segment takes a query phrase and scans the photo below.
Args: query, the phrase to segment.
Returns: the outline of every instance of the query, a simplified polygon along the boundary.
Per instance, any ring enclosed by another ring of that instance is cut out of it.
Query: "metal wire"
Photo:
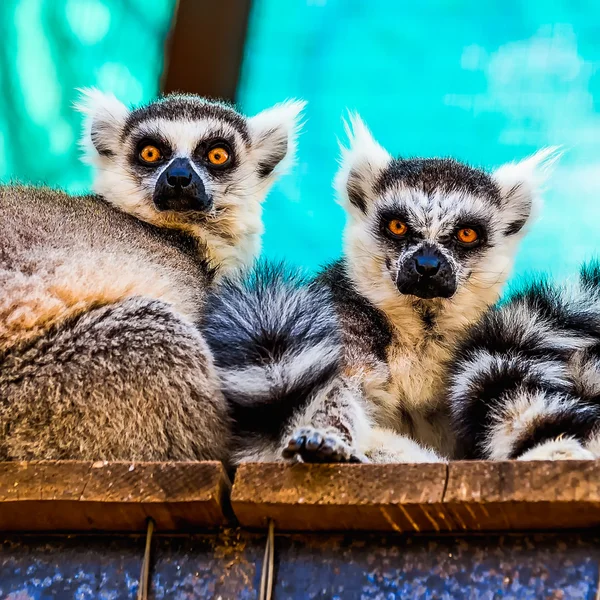
[[[275,528],[273,520],[269,520],[267,539],[266,543],[261,576],[261,582],[259,600],[271,600],[272,596],[274,575],[274,530]]]
[[[154,528],[154,521],[152,518],[148,518],[148,522],[146,536],[146,540],[144,556],[141,570],[137,596],[137,600],[147,600],[148,596],[150,559],[151,557],[151,541]]]

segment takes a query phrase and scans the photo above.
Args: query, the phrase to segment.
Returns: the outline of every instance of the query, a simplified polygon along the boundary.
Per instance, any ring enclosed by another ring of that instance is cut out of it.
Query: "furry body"
[[[521,163],[505,165],[491,174],[448,159],[393,159],[374,139],[359,119],[353,119],[349,148],[344,151],[336,184],[347,214],[344,260],[326,270],[317,281],[332,291],[343,342],[343,371],[327,394],[322,394],[319,419],[309,416],[299,424],[334,433],[347,446],[349,455],[379,462],[427,462],[452,458],[456,449],[446,392],[449,365],[458,342],[487,308],[495,303],[512,268],[514,256],[538,197],[539,167],[550,154],[542,153]],[[291,434],[287,447],[306,460],[307,438],[300,432]],[[465,231],[477,241],[464,244],[459,238]]]
[[[514,294],[499,306],[488,311],[460,345],[451,369],[450,398],[462,458],[496,459],[527,459],[596,458],[600,455],[600,267],[595,264],[584,267],[578,281],[559,285],[548,283],[533,284]]]
[[[283,161],[293,155],[297,116],[302,104],[287,103],[248,119],[227,106],[192,96],[170,96],[131,111],[113,97],[91,91],[82,108],[87,115],[83,144],[89,161],[97,168],[94,185],[97,196],[74,197],[44,188],[9,186],[0,188],[0,458],[12,460],[54,459],[191,460],[229,458],[231,431],[230,413],[218,384],[210,351],[197,328],[207,293],[217,273],[235,271],[254,260],[262,234],[261,204]]]
[[[226,457],[229,423],[224,401],[216,385],[209,353],[193,322],[201,308],[205,289],[212,277],[194,239],[184,234],[155,228],[117,210],[98,197],[74,197],[48,189],[0,187],[0,405],[0,457],[6,460],[61,459],[185,460]]]

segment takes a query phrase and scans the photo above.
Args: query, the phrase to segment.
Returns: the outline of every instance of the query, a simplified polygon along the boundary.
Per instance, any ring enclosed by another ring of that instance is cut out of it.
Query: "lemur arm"
[[[356,378],[345,375],[339,375],[326,387],[317,391],[306,405],[302,411],[297,413],[283,433],[282,457],[289,459],[299,455],[305,462],[364,462],[366,459],[361,450],[367,446],[372,426],[366,408],[366,402]]]
[[[442,459],[432,451],[421,446],[413,440],[392,430],[378,426],[374,421],[375,406],[365,390],[366,371],[362,368],[361,372],[347,373],[338,377],[326,388],[318,392],[306,406],[305,410],[297,415],[284,432],[283,439],[282,456],[289,459],[298,456],[305,462],[362,462],[385,463],[418,462],[440,462]]]

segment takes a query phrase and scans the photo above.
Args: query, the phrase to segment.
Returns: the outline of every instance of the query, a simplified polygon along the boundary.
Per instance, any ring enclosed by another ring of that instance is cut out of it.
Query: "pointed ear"
[[[83,158],[86,162],[90,162],[98,155],[110,158],[117,153],[120,134],[130,111],[113,94],[103,93],[95,88],[78,90],[81,94],[80,98],[76,105],[76,109],[84,115],[81,145],[83,152]]]
[[[305,101],[290,100],[265,110],[248,120],[249,129],[252,141],[253,154],[256,156],[258,173],[261,178],[269,178],[277,169],[277,174],[281,174],[292,165],[295,157],[297,137],[301,128],[301,114],[306,105]]]
[[[348,210],[358,210],[362,213],[366,213],[369,201],[373,198],[375,183],[383,171],[389,164],[393,157],[380,145],[376,141],[358,114],[351,113],[348,120],[343,123],[349,141],[347,148],[340,144],[341,152],[340,167],[335,179],[335,186],[340,198]]]
[[[562,153],[559,147],[550,147],[540,150],[535,154],[519,162],[506,164],[497,169],[492,176],[500,190],[503,211],[506,216],[506,222],[505,235],[515,235],[541,210],[541,195],[544,185],[549,177],[556,162],[560,159]]]

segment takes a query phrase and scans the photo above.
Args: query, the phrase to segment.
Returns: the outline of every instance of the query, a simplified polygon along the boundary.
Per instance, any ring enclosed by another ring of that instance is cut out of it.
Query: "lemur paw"
[[[304,427],[296,430],[292,435],[282,453],[283,457],[287,459],[293,459],[299,457],[306,463],[356,463],[367,462],[365,457],[360,455],[336,433],[311,427]]]
[[[572,438],[558,438],[540,444],[518,457],[518,460],[528,461],[529,460],[587,460],[595,458],[594,454],[585,448],[576,440]]]

